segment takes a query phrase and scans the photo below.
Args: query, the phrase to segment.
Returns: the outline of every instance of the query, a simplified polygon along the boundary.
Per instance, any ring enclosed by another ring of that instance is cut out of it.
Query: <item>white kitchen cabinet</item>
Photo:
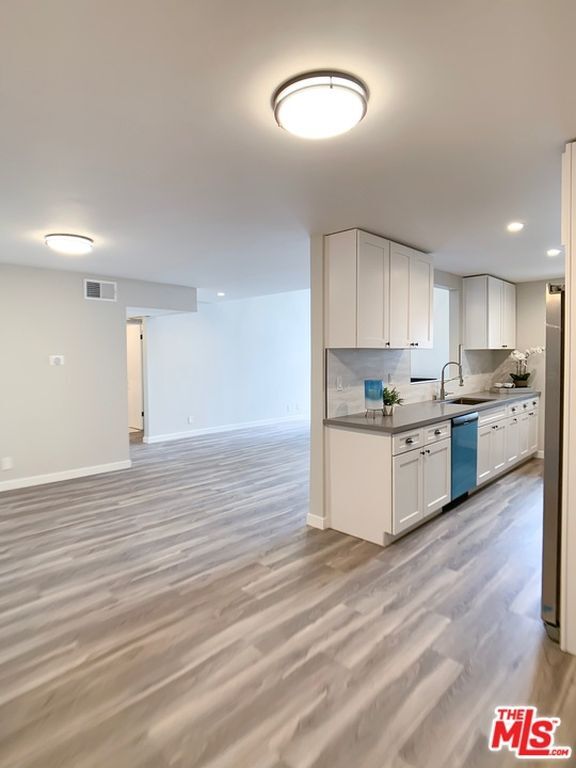
[[[464,348],[469,349],[514,349],[516,342],[516,287],[512,284],[488,275],[463,278]]]
[[[355,229],[324,237],[324,287],[325,309],[325,346],[329,348],[354,348],[357,344],[356,314],[357,310],[357,267],[356,263],[357,235]]]
[[[445,439],[425,447],[412,450],[394,457],[392,485],[393,491],[393,534],[400,533],[449,503],[451,496],[451,439]]]
[[[423,517],[422,451],[417,449],[393,457],[393,526],[392,533],[397,534],[410,527]]]
[[[433,300],[434,272],[431,257],[413,250],[410,257],[410,284],[409,307],[409,345],[421,348],[433,348]]]
[[[528,412],[522,412],[519,417],[519,455],[521,460],[526,458],[529,454],[530,434],[530,417]]]
[[[425,516],[434,512],[450,502],[451,498],[451,440],[447,439],[427,447],[423,459],[423,504]]]
[[[357,265],[357,347],[368,348],[380,348],[390,346],[389,331],[389,318],[388,303],[390,268],[390,244],[388,240],[359,231],[358,236]]]
[[[532,454],[538,451],[538,412],[534,410],[528,412],[528,453]]]
[[[506,419],[502,419],[492,424],[488,424],[479,427],[478,434],[477,479],[477,484],[480,485],[503,471],[507,467]]]
[[[478,433],[477,471],[477,484],[479,485],[490,479],[493,473],[492,454],[492,433],[493,435],[492,425],[479,426]]]
[[[410,346],[410,268],[411,258],[410,249],[391,243],[390,254],[390,287],[389,300],[390,334],[390,346],[394,348],[406,348]]]
[[[433,341],[433,267],[431,257],[408,247],[392,243],[386,239],[360,230],[350,230],[324,237],[325,309],[325,346],[329,348],[431,348]]]
[[[511,466],[517,463],[520,459],[520,421],[518,416],[513,416],[507,420],[506,433],[506,465]]]

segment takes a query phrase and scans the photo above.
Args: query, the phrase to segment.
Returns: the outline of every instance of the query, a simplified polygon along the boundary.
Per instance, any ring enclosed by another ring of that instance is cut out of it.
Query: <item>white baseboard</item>
[[[538,450],[536,454],[536,458],[543,459],[544,459],[544,451],[542,450]]]
[[[197,429],[181,432],[162,434],[158,435],[144,436],[143,443],[150,444],[185,439],[205,435],[250,428],[280,424],[290,422],[302,422],[309,421],[309,417],[302,415],[294,415],[284,417],[232,424]]]
[[[322,530],[329,528],[327,518],[317,515],[309,513],[307,516],[306,522],[308,526]]]
[[[127,460],[105,464],[91,466],[41,475],[11,479],[13,480],[0,481],[0,492],[13,490],[52,483],[89,476],[102,474],[130,468],[132,464],[131,460]]]

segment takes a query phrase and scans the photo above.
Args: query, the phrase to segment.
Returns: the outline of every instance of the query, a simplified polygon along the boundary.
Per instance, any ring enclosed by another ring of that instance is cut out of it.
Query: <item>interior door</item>
[[[128,388],[128,407],[129,427],[133,430],[142,430],[144,426],[143,415],[143,378],[142,355],[142,328],[141,323],[131,322],[127,324],[127,366]]]
[[[390,252],[390,279],[389,302],[390,346],[394,348],[410,348],[409,327],[410,297],[410,249],[391,243]]]

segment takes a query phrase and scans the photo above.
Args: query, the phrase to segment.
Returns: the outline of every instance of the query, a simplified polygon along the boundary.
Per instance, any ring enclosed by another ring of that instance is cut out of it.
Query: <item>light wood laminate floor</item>
[[[576,660],[561,653],[546,637],[539,620],[541,462],[532,462],[385,550],[331,531],[306,529],[308,437],[301,425],[236,432],[153,446],[133,445],[133,470],[3,494],[0,498],[0,761],[2,768],[351,768],[429,768],[515,765],[513,757],[488,753],[486,735],[496,704],[536,704],[547,714],[564,717],[557,742],[576,746]]]

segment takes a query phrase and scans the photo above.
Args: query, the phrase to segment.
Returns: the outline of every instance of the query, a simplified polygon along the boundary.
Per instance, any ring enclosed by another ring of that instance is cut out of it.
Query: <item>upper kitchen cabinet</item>
[[[514,284],[487,275],[463,278],[463,303],[464,347],[468,349],[513,349],[516,344],[516,289]]]
[[[358,230],[350,230],[325,237],[324,257],[325,263],[325,346],[329,348],[403,348],[432,346],[433,288],[433,269],[431,257],[409,248],[391,242],[384,238]]]

